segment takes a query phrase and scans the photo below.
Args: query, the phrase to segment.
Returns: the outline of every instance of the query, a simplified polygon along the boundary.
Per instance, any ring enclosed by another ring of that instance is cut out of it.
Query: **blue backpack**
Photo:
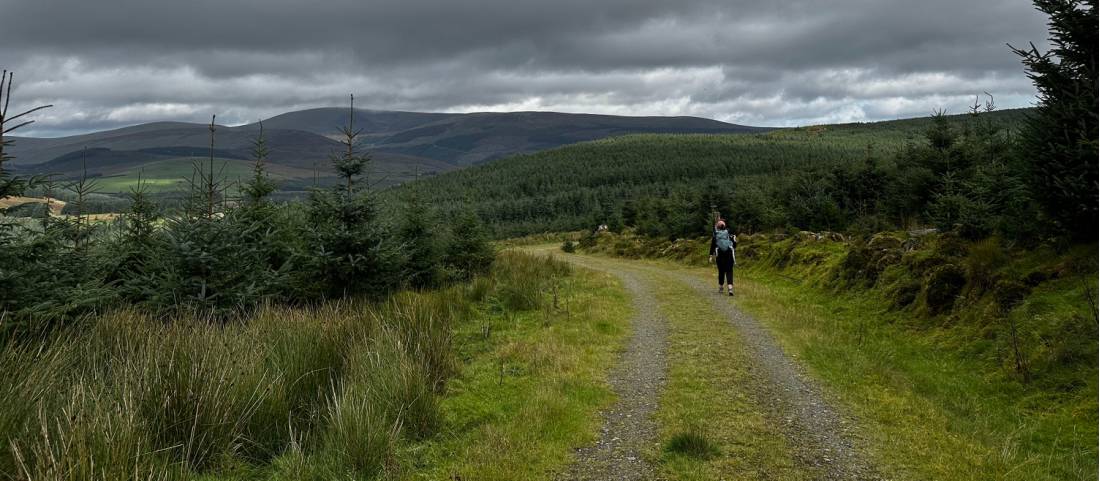
[[[716,245],[719,250],[723,252],[728,251],[732,248],[733,244],[729,234],[728,230],[716,230],[715,233]]]

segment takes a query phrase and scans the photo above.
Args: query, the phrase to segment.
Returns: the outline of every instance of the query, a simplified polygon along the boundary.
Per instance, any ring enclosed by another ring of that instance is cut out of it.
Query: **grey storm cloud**
[[[549,110],[637,115],[693,115],[755,125],[792,125],[823,122],[874,120],[923,115],[939,108],[961,112],[976,94],[992,93],[1001,107],[1030,106],[1035,92],[1007,45],[1045,44],[1045,19],[1023,0],[833,0],[829,1],[707,0],[476,0],[378,0],[374,1],[198,0],[0,0],[0,66],[17,72],[17,102],[55,104],[26,135],[57,135],[157,120],[203,120],[216,113],[228,123],[242,123],[295,109],[338,104],[352,91],[368,108],[430,111]]]

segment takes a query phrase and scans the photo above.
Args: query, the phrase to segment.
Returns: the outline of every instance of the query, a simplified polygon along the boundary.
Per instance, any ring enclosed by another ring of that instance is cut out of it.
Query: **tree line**
[[[340,181],[337,186],[314,190],[301,202],[273,202],[271,198],[277,187],[266,171],[268,149],[261,125],[253,146],[254,171],[250,179],[233,186],[219,175],[220,167],[214,160],[218,128],[210,122],[210,158],[196,161],[184,199],[175,206],[158,206],[140,180],[128,195],[129,208],[111,222],[94,220],[88,207],[95,195],[95,179],[82,178],[66,187],[68,215],[21,219],[0,216],[0,315],[5,329],[36,329],[119,305],[134,305],[164,315],[198,311],[226,318],[267,302],[302,304],[349,296],[378,298],[399,288],[426,288],[470,278],[487,270],[495,255],[483,224],[472,210],[458,211],[444,223],[434,208],[418,202],[414,191],[400,209],[383,209],[377,194],[368,189],[365,176],[371,158],[358,147],[359,130],[354,127],[351,115],[343,131],[343,150],[330,156]],[[48,193],[56,189],[48,177],[20,177],[3,168],[12,139],[0,138],[0,198],[23,195],[30,189]],[[8,133],[24,125],[19,116],[0,116],[0,131]],[[5,71],[4,82],[2,105],[10,98],[13,75]]]

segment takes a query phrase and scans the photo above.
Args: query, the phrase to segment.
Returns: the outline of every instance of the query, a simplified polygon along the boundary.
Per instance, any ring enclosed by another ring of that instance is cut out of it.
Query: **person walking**
[[[710,261],[716,264],[718,272],[718,291],[721,295],[724,287],[729,296],[733,296],[733,268],[736,263],[735,256],[736,236],[730,233],[724,220],[718,218],[714,228],[710,250]]]

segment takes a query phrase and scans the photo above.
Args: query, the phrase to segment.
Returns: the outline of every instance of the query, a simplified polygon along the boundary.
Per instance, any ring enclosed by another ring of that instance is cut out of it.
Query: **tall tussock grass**
[[[398,293],[381,302],[339,300],[312,307],[264,306],[241,322],[226,323],[221,318],[183,317],[168,321],[134,310],[120,310],[92,317],[38,339],[7,339],[0,347],[0,480],[175,480],[247,466],[268,470],[277,479],[363,479],[396,469],[395,451],[402,441],[430,438],[440,428],[439,397],[459,368],[455,355],[453,327],[477,313],[483,304],[513,309],[537,309],[551,281],[569,271],[562,263],[515,253],[502,253],[490,274],[444,290]]]
[[[499,285],[498,289],[499,301],[505,310],[520,311],[537,309],[541,304],[546,293],[545,288],[553,278],[569,274],[572,269],[570,265],[547,256],[543,257],[536,257],[513,251],[507,251],[499,254],[495,265],[499,268],[495,272]]]

